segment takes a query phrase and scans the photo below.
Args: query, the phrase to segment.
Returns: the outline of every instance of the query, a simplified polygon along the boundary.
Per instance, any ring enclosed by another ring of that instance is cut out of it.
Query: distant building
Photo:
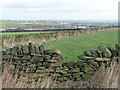
[[[92,29],[96,28],[100,28],[100,26],[90,26],[88,27]]]
[[[0,31],[5,31],[5,28],[0,28]]]
[[[89,28],[89,26],[85,26],[79,25],[81,26],[76,26],[76,28],[81,29],[85,29]]]

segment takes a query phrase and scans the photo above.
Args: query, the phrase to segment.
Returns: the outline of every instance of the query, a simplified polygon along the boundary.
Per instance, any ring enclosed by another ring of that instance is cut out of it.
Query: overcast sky
[[[62,20],[117,20],[118,16],[118,1],[120,0],[0,0],[0,19],[18,20],[43,20],[47,19]]]

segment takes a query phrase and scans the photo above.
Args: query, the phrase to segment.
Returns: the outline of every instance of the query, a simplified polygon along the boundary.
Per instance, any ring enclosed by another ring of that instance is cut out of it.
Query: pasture
[[[62,54],[63,57],[64,55],[64,60],[75,60],[79,59],[76,57],[84,52],[84,51],[92,49],[93,50],[97,48],[97,46],[104,44],[104,45],[109,46],[113,46],[118,43],[118,30],[111,30],[107,31],[97,32],[89,34],[85,34],[85,33],[78,36],[66,37],[61,38],[56,40],[50,40],[44,43],[46,49],[47,48],[54,49]]]
[[[46,49],[53,49],[61,53],[64,58],[64,60],[77,60],[78,55],[82,54],[84,51],[92,49],[96,49],[97,47],[98,46],[104,44],[107,46],[112,46],[118,43],[118,31],[117,29],[115,30],[109,30],[97,32],[91,33],[92,34],[83,33],[78,36],[64,36],[61,38],[53,39],[49,39],[44,42],[42,42],[44,45]],[[40,35],[43,33],[50,33],[51,31],[49,32],[10,32],[0,33],[0,36],[15,36],[19,35],[26,36],[26,34],[28,38],[33,37],[37,35],[39,36]],[[42,40],[40,38],[38,38],[35,40],[39,43]],[[39,39],[41,40],[39,40],[37,39]]]

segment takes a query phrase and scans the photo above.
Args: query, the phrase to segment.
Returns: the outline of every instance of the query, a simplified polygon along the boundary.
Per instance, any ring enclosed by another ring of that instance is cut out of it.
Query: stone
[[[98,62],[92,61],[91,64],[95,66],[98,66]]]
[[[58,61],[57,60],[53,60],[49,59],[48,61],[47,59],[47,62],[52,63],[57,63]]]
[[[51,63],[51,67],[58,67],[62,65],[59,63]]]
[[[94,57],[90,57],[82,55],[81,54],[80,59],[85,60],[90,60],[96,58]]]
[[[12,58],[16,61],[20,60],[20,58],[16,56],[15,56]]]
[[[69,71],[71,73],[76,73],[81,71],[78,69],[74,69]]]
[[[83,79],[82,77],[78,77],[78,79],[77,77],[75,81],[79,81]]]
[[[28,43],[30,49],[30,53],[35,53],[35,51],[34,44],[31,42]]]
[[[8,48],[7,50],[6,48],[6,53],[7,55],[11,55],[11,49],[13,48]]]
[[[58,78],[57,80],[59,81],[63,81],[63,78]]]
[[[38,70],[42,70],[46,68],[42,66],[41,66],[36,69]]]
[[[116,44],[115,46],[116,50],[118,50],[119,51],[120,49],[120,45]]]
[[[109,58],[97,58],[94,60],[101,62],[107,61],[111,61],[111,59]]]
[[[55,60],[62,60],[63,58],[60,54],[56,53],[53,53],[52,55],[52,59]]]
[[[35,50],[35,53],[39,54],[40,53],[39,49],[39,45],[35,44],[34,46]]]
[[[98,50],[102,51],[103,52],[106,47],[105,45],[100,45],[99,47],[98,45]]]
[[[63,74],[67,74],[67,72],[68,71],[62,70],[58,73]]]
[[[109,47],[109,49],[112,55],[110,56],[113,57],[117,56],[117,52],[116,52],[115,48],[113,48]]]
[[[45,50],[45,55],[51,55],[56,51],[49,49],[47,50]]]
[[[46,60],[50,60],[51,58],[51,56],[49,55],[45,55],[42,57]]]
[[[38,63],[43,61],[43,57],[39,56],[34,56],[29,60],[34,63]]]
[[[22,50],[23,48],[23,53],[25,54],[29,54],[30,52],[29,46],[27,45],[23,45]]]
[[[36,67],[36,64],[32,64],[28,66],[31,68],[28,69],[34,69],[35,71]]]
[[[42,54],[44,54],[44,47],[45,46],[41,45],[39,47],[39,52]]]
[[[86,56],[87,56],[91,57],[92,55],[93,54],[89,51],[85,51],[84,54]]]
[[[63,81],[67,81],[68,79],[68,77],[63,77]]]
[[[67,67],[71,66],[72,68],[74,64],[73,63],[75,62],[69,61],[69,62],[65,62],[61,65],[64,67],[66,66]]]
[[[55,77],[61,77],[61,75],[59,74],[54,74]]]
[[[43,65],[42,62],[38,62],[39,63],[35,63],[37,64],[35,65],[39,67]]]
[[[25,55],[20,59],[23,60],[29,61],[31,58],[31,56],[29,55]]]
[[[17,45],[18,49],[18,55],[23,55],[23,48],[22,50],[23,45]]]
[[[17,56],[18,52],[17,54],[18,48],[15,46],[14,45],[11,49],[11,53],[13,56]]]
[[[102,51],[98,50],[96,50],[96,53],[99,58],[102,58]]]
[[[92,52],[92,57],[98,57],[98,56],[95,50],[90,50],[91,54]]]
[[[2,58],[2,60],[11,59],[14,57],[11,55],[3,55]]]
[[[110,58],[112,55],[109,49],[105,48],[104,53],[104,54],[106,58]]]
[[[3,51],[0,51],[0,55],[3,55],[1,56],[6,55],[6,51],[5,50],[1,50]]]
[[[51,64],[47,62],[43,62],[43,66],[46,66],[44,67],[48,68],[52,65]]]
[[[98,47],[99,50],[103,52],[103,57],[108,58],[112,56],[110,55],[112,55],[110,51],[106,46],[102,45]]]

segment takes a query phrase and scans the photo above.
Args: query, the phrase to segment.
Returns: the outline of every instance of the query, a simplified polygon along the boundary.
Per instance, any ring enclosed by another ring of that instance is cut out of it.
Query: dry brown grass
[[[2,89],[2,74],[0,77],[0,90]]]
[[[27,78],[26,80],[25,78],[26,81],[24,81],[22,77],[18,79],[17,77],[18,77],[17,73],[15,76],[14,74],[14,78],[10,71],[10,69],[9,71],[10,65],[6,64],[4,66],[3,76],[2,74],[3,78],[3,80],[0,78],[1,80],[2,85],[0,85],[4,87],[2,88],[50,88],[50,87],[53,82],[52,77],[45,75],[45,76],[42,82],[34,82],[34,81],[30,84],[27,83]],[[3,84],[2,82],[3,81]]]
[[[0,81],[3,81],[1,86],[4,88],[73,88],[74,87],[74,83],[70,81],[68,81],[60,83],[56,82],[56,80],[53,80],[54,76],[51,76],[45,75],[45,77],[44,77],[42,82],[34,82],[34,81],[30,84],[27,83],[27,79],[23,80],[23,78],[22,77],[18,79],[17,76],[19,75],[16,74],[13,78],[13,76],[9,70],[9,65],[6,64],[4,67],[3,76],[3,80]]]

